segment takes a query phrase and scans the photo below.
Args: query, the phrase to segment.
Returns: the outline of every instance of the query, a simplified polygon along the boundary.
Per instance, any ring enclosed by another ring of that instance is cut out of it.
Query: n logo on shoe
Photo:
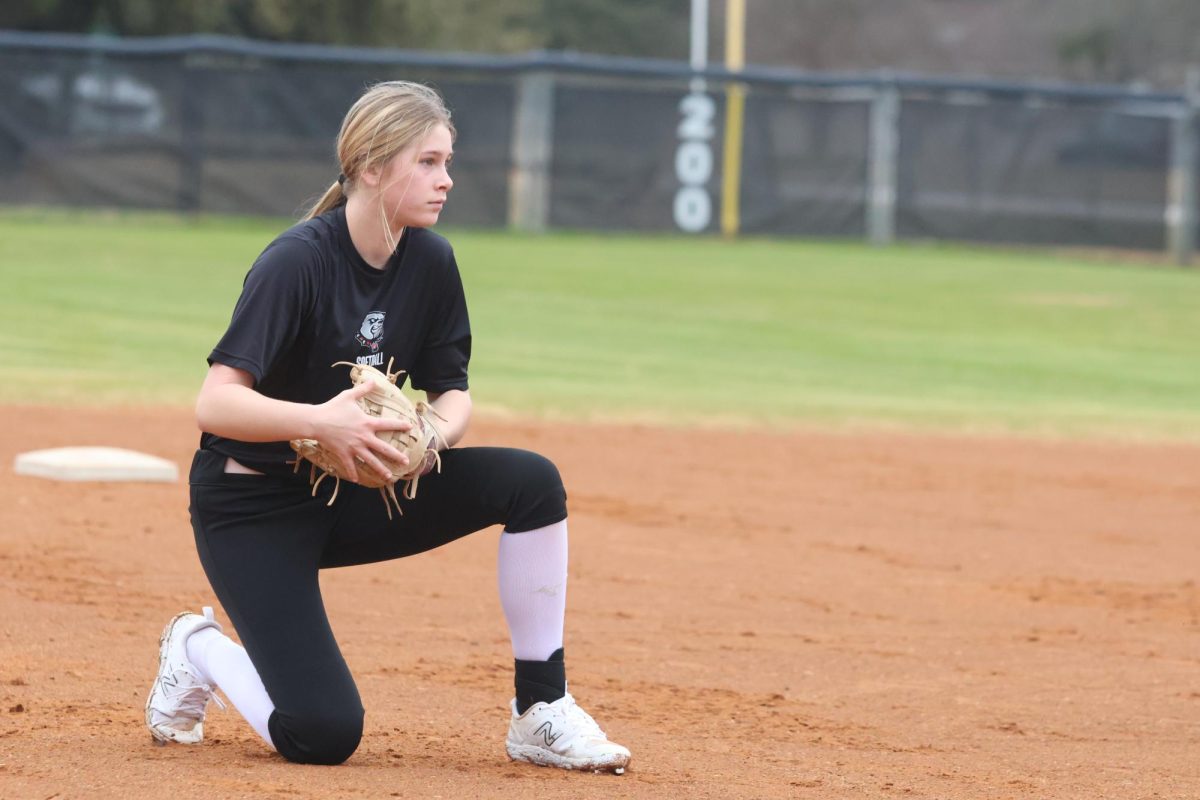
[[[558,738],[560,738],[561,734],[554,734],[551,721],[546,721],[533,731],[534,736],[541,734],[547,747],[551,747]]]

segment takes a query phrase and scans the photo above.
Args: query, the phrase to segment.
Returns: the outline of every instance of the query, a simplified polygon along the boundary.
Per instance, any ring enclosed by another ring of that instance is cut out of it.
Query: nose
[[[454,182],[449,173],[447,167],[442,167],[441,174],[438,186],[447,192],[452,188]]]

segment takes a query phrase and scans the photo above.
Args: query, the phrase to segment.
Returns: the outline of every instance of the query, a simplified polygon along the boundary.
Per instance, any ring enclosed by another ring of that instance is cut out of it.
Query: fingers
[[[360,399],[371,393],[376,387],[371,381],[364,381],[363,383],[357,384],[342,393],[350,398],[356,400]]]
[[[339,460],[343,474],[345,479],[354,482],[358,482],[359,478],[357,470],[356,458],[346,455],[339,455]]]
[[[404,432],[412,430],[414,426],[410,420],[395,418],[382,417],[378,418],[372,418],[372,426],[375,431],[395,430]]]
[[[383,440],[373,435],[362,441],[358,447],[352,448],[349,452],[350,461],[353,462],[354,472],[350,480],[357,482],[359,474],[367,470],[384,480],[391,481],[396,472],[401,472],[409,465],[409,458],[405,454]],[[343,468],[346,468],[346,460],[342,459]]]
[[[382,459],[369,449],[364,448],[358,452],[347,455],[340,458],[340,462],[345,478],[353,482],[359,482],[360,476],[365,477],[366,472],[373,473],[381,479],[389,481],[394,478],[394,470]],[[401,453],[389,447],[388,451],[396,456],[392,461],[402,468],[408,465],[408,458]]]
[[[368,445],[370,449],[374,451],[374,455],[391,462],[402,467],[408,466],[409,460],[407,455],[381,439],[373,438]],[[390,475],[390,471],[386,474]]]
[[[368,452],[365,457],[361,457],[356,459],[359,463],[360,468],[368,469],[384,480],[390,481],[393,475],[392,470],[385,465],[381,460]]]
[[[356,446],[352,446],[340,460],[349,480],[357,482],[358,476],[366,470],[385,480],[392,480],[396,472],[403,472],[410,462],[406,454],[372,434],[363,440]]]

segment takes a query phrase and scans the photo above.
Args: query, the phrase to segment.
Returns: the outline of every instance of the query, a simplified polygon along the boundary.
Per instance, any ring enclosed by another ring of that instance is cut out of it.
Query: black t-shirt
[[[347,366],[331,367],[338,360],[369,365],[384,371],[393,358],[392,370],[405,370],[397,384],[409,378],[414,389],[435,392],[468,388],[467,371],[471,346],[471,334],[462,283],[451,246],[444,238],[423,228],[406,228],[397,249],[382,270],[369,266],[354,248],[346,222],[344,205],[285,231],[262,252],[248,273],[228,329],[207,359],[246,371],[254,377],[256,390],[271,398],[312,404],[323,403],[351,386]],[[277,475],[293,470],[285,463],[295,457],[287,442],[249,443],[203,433],[200,446],[230,457],[249,467]]]

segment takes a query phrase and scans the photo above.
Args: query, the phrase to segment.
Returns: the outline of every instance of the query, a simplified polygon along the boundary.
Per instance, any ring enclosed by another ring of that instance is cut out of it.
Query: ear
[[[377,188],[380,184],[383,170],[382,165],[372,165],[362,169],[356,180],[372,188]]]

